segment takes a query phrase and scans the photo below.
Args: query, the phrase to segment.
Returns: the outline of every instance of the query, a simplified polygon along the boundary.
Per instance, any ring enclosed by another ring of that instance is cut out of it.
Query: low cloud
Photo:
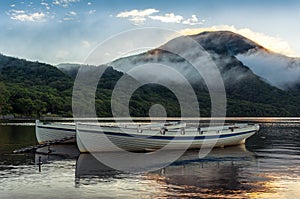
[[[91,43],[89,41],[85,40],[84,39],[81,43],[84,48],[90,48],[91,47]]]
[[[134,17],[143,17],[151,15],[151,14],[159,12],[159,10],[153,9],[138,10],[134,9],[136,10],[126,11],[118,13],[117,17],[123,18]]]
[[[63,62],[64,62],[68,59],[66,58],[70,56],[70,52],[66,50],[58,50],[56,53],[55,57],[58,61]]]
[[[61,6],[66,8],[69,7],[70,4],[73,3],[80,2],[80,0],[56,0],[51,3],[54,5]]]
[[[167,23],[181,23],[183,19],[184,18],[180,15],[176,15],[173,13],[168,13],[164,15],[150,16],[149,17],[150,19],[155,20],[162,21],[160,22]]]
[[[146,18],[142,17],[132,17],[134,18],[130,18],[129,21],[133,22],[133,24],[138,25],[143,24],[146,20]]]
[[[67,12],[66,15],[69,16],[76,16],[78,14],[74,11],[69,11],[71,12]]]
[[[91,10],[87,13],[91,15],[92,14],[96,13],[96,10]]]
[[[10,10],[9,13],[11,19],[14,20],[25,22],[42,22],[46,21],[46,16],[43,12],[27,13],[26,11],[22,10]]]
[[[64,18],[62,19],[65,21],[69,21],[76,20],[77,13],[74,11],[70,11],[66,13]]]
[[[227,30],[241,35],[248,38],[257,43],[272,51],[283,54],[289,56],[295,56],[295,54],[290,46],[288,42],[285,41],[278,37],[275,37],[267,35],[262,33],[256,32],[248,28],[246,28],[238,29],[233,26],[225,25],[221,25],[219,26],[215,26],[204,28],[192,28],[184,29],[180,31],[182,34],[187,35],[197,34],[206,31],[214,31]]]
[[[49,10],[50,10],[50,8],[49,4],[45,2],[41,2],[41,4],[43,7],[44,5],[46,9]]]
[[[206,21],[204,20],[199,21],[199,20],[196,15],[193,14],[190,18],[185,18],[182,16],[174,13],[158,14],[160,11],[156,9],[150,8],[149,9],[141,10],[133,9],[135,10],[119,12],[116,16],[116,17],[121,18],[125,18],[132,22],[136,25],[140,25],[145,23],[148,19],[162,22],[163,23],[172,23],[188,25],[197,25],[202,24]]]
[[[140,24],[146,21],[146,17],[158,12],[160,11],[155,9],[149,8],[151,9],[139,10],[135,9],[130,11],[124,11],[117,14],[116,17],[121,18],[129,18],[127,19],[135,24]]]
[[[191,18],[189,18],[185,20],[182,22],[183,24],[192,25],[197,25],[202,24],[206,21],[204,20],[199,21],[196,15],[192,15]]]

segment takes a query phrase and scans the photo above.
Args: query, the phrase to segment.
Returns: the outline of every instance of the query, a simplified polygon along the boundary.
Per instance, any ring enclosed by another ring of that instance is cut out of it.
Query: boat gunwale
[[[247,131],[237,132],[232,132],[224,134],[220,133],[211,135],[194,135],[194,136],[178,134],[179,135],[156,134],[158,135],[141,134],[143,133],[138,134],[134,133],[130,134],[126,133],[116,132],[100,131],[95,129],[78,129],[77,127],[77,132],[85,133],[89,133],[102,134],[113,136],[118,136],[147,139],[152,139],[171,140],[195,140],[214,139],[225,138],[238,136],[248,134],[254,133],[258,130],[252,129]]]

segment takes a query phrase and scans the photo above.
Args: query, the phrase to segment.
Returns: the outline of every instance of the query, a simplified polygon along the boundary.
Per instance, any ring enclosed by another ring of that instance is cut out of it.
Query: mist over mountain
[[[240,60],[246,65],[250,67],[253,72],[259,76],[263,77],[267,82],[276,87],[284,90],[299,91],[300,77],[300,58],[292,58],[279,54],[263,50],[252,50],[244,54],[240,54],[236,57]]]
[[[281,89],[286,90],[298,90],[300,81],[300,58],[293,58],[277,53],[273,52],[254,42],[240,35],[227,31],[219,31],[217,32],[206,32],[191,36],[194,39],[198,42],[208,51],[212,51],[219,54],[225,54],[234,56],[246,66],[250,68],[253,72],[255,74],[260,77],[268,83]]]
[[[300,80],[300,59],[296,58],[290,58],[286,56],[269,51],[260,45],[238,34],[227,31],[219,31],[215,32],[204,32],[196,35],[188,36],[200,44],[207,52],[217,66],[222,76],[225,85],[231,84],[244,78],[248,78],[254,75],[259,79],[266,82],[271,85],[283,90],[297,90]],[[111,63],[111,65],[122,72],[126,72],[138,65],[150,63],[161,63],[159,64],[170,66],[178,71],[192,82],[200,83],[204,83],[202,78],[192,66],[182,58],[169,52],[163,52],[163,48],[167,45],[169,49],[181,48],[181,40],[183,40],[184,36],[173,39],[161,47],[141,54],[119,59]],[[201,70],[207,70],[212,67],[210,62],[207,66],[202,64]],[[160,74],[157,78],[167,79],[164,74]],[[189,53],[193,53],[194,49],[188,49]],[[199,59],[196,55],[195,58]],[[152,70],[150,68],[146,70]]]

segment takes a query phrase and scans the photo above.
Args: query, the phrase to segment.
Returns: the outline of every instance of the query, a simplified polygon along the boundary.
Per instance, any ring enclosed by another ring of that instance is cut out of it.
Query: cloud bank
[[[286,89],[293,88],[294,85],[300,82],[300,59],[294,59],[284,56],[277,54],[272,54],[268,52],[262,51],[256,51],[254,52],[249,52],[246,54],[238,55],[237,58],[243,62],[247,66],[256,74],[262,77],[268,81],[271,84],[281,89]]]

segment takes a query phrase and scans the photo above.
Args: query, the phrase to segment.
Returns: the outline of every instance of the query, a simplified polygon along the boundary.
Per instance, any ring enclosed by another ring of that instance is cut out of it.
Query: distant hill
[[[29,115],[40,115],[48,113],[59,115],[71,115],[71,89],[73,84],[72,79],[56,68],[48,64],[36,62],[32,62],[21,59],[0,55],[0,73],[1,83],[5,94],[1,92],[0,94],[5,100],[5,105],[2,106],[2,114]]]

